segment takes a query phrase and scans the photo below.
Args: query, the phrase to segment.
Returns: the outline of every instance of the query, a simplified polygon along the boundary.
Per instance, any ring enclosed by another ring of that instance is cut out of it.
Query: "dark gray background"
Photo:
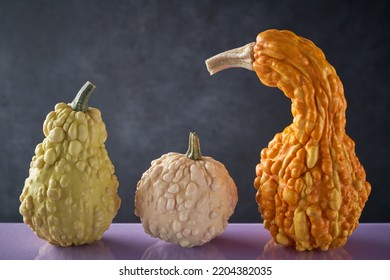
[[[389,113],[390,86],[388,82],[390,57],[389,30],[389,1],[207,1],[203,0],[181,1],[0,1],[0,205],[0,222],[21,222],[22,218],[18,212],[19,198],[35,146],[43,140],[42,123],[57,102],[70,102],[85,81],[90,80],[97,86],[90,100],[90,105],[101,110],[109,135],[106,145],[120,181],[119,193],[123,204],[114,222],[140,222],[133,213],[135,189],[137,182],[152,160],[170,151],[186,152],[189,131],[196,131],[201,138],[203,154],[211,156],[225,164],[238,187],[239,202],[230,222],[260,222],[253,185],[254,169],[259,160],[259,153],[278,132],[291,123],[290,100],[277,90],[263,86],[253,72],[242,69],[231,69],[210,78],[203,61],[216,53],[254,41],[258,33],[270,28],[289,29],[311,40],[321,48],[342,79],[348,104],[347,115],[347,132],[356,143],[356,152],[367,173],[367,178],[372,184],[372,193],[361,218],[361,222],[390,222]]]

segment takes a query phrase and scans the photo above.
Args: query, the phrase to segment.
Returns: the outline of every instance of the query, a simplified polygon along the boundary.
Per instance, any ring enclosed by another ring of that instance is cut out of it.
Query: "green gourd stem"
[[[199,138],[195,132],[190,132],[189,137],[189,146],[187,151],[186,154],[187,157],[193,160],[199,160],[202,158],[200,146],[200,142]]]
[[[74,100],[72,101],[71,106],[73,110],[78,111],[84,112],[88,110],[88,100],[90,95],[95,88],[95,87],[91,82],[87,81],[80,90]]]

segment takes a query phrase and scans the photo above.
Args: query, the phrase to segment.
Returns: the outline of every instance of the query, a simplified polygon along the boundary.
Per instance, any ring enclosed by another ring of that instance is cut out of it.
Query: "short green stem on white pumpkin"
[[[87,81],[80,90],[75,98],[72,102],[71,105],[72,109],[76,111],[80,111],[84,112],[88,110],[88,100],[90,95],[95,88],[95,87],[91,82]]]
[[[225,69],[241,67],[253,71],[253,67],[252,65],[254,61],[253,54],[253,48],[256,42],[252,42],[241,47],[229,50],[216,55],[206,60],[205,62],[210,75],[214,74]]]
[[[200,146],[200,142],[199,138],[195,132],[190,132],[189,137],[189,146],[187,151],[186,154],[187,157],[193,160],[199,160],[202,158]]]

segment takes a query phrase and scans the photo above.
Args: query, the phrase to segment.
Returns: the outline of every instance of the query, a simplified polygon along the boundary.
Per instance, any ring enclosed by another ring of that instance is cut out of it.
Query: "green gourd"
[[[64,246],[78,245],[91,243],[101,238],[104,232],[108,229],[120,206],[121,200],[116,192],[119,185],[113,166],[104,144],[107,138],[107,131],[99,110],[95,108],[88,107],[88,98],[95,86],[88,81],[81,89],[71,104],[62,103],[56,104],[54,110],[47,115],[43,128],[45,139],[37,145],[30,165],[29,176],[26,180],[20,199],[21,203],[19,210],[25,223],[35,232],[37,236],[53,244]]]

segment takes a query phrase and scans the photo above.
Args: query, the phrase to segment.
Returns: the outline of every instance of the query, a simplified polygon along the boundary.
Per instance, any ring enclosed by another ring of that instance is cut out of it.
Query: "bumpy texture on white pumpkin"
[[[238,200],[236,185],[223,164],[210,157],[203,156],[200,160],[194,160],[181,153],[169,153],[156,160],[152,161],[151,166],[143,175],[137,186],[135,202],[135,214],[140,217],[146,233],[166,241],[176,243],[183,247],[190,247],[202,245],[222,233],[227,226],[229,217],[233,214]]]
[[[46,137],[36,148],[30,165],[29,176],[26,180],[24,188],[20,197],[21,205],[19,210],[23,217],[23,221],[32,228],[39,237],[46,240],[50,243],[65,246],[86,244],[101,239],[102,235],[109,227],[119,208],[121,201],[117,194],[118,182],[113,166],[104,145],[107,137],[107,132],[99,110],[95,108],[90,108],[84,113],[80,111],[74,111],[69,104],[60,103],[55,106],[55,111],[50,112],[47,116],[43,126],[43,131]]]

